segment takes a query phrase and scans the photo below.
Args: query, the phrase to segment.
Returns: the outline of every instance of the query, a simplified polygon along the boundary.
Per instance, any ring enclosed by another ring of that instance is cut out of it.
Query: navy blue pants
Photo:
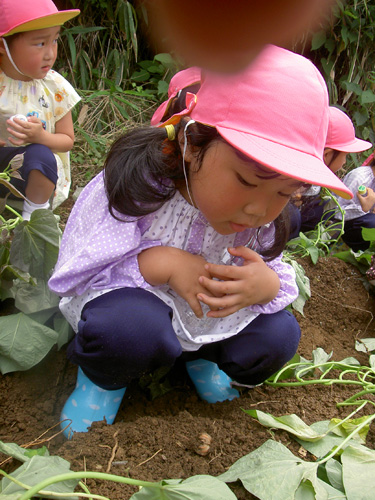
[[[225,340],[203,346],[196,352],[183,352],[172,326],[172,309],[161,300],[151,293],[139,288],[124,288],[109,292],[87,303],[83,309],[78,332],[68,347],[68,357],[74,363],[79,365],[90,379],[97,385],[105,389],[114,389],[127,386],[130,381],[163,366],[173,366],[176,360],[188,361],[202,358],[214,362],[234,380],[245,385],[254,385],[262,382],[278,370],[293,357],[297,349],[300,337],[300,330],[297,320],[289,311],[283,310],[274,314],[261,314],[241,332]]]
[[[58,176],[56,158],[50,149],[46,146],[38,144],[30,144],[30,145],[18,147],[0,147],[0,171],[3,171],[8,165],[15,155],[24,153],[23,164],[18,171],[23,179],[12,178],[10,183],[24,195],[27,184],[29,174],[31,170],[38,170],[54,184],[56,185]],[[10,191],[4,186],[0,184],[0,197],[4,197]],[[11,194],[10,197],[15,198]]]
[[[355,251],[368,249],[371,242],[363,240],[362,235],[362,228],[375,228],[375,214],[370,213],[366,213],[365,215],[349,220],[345,221],[344,226],[344,233],[342,238],[347,245]]]

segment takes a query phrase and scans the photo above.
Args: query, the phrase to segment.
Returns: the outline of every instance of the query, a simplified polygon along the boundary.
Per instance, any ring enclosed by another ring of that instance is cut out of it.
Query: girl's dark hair
[[[181,147],[178,139],[180,131],[185,127],[187,121],[183,120],[175,126],[176,140],[168,141],[165,128],[153,127],[136,128],[129,131],[114,142],[107,156],[104,167],[104,179],[108,202],[109,211],[113,217],[119,220],[125,220],[120,216],[142,217],[158,210],[170,199],[174,196],[178,184],[185,183]],[[225,142],[214,127],[210,127],[196,122],[186,129],[187,139],[190,145],[197,148],[199,152],[197,158],[199,168],[205,154],[212,143],[219,140]],[[284,210],[274,222],[275,226],[275,243],[261,254],[270,261],[281,253],[288,239],[289,218],[288,210]],[[186,168],[188,168],[190,163],[186,162]]]
[[[168,140],[165,128],[151,127],[133,129],[115,141],[110,150],[106,159],[104,167],[105,184],[109,203],[109,211],[113,217],[118,218],[115,214],[114,210],[122,214],[138,217],[146,215],[157,210],[176,193],[176,182],[184,180],[183,164],[180,144],[178,140],[179,132],[186,122],[182,124],[176,124],[175,129],[176,138],[172,141]],[[189,126],[186,132],[189,144],[199,149],[198,161],[200,165],[206,151],[212,142],[221,138],[215,128],[196,123]],[[187,170],[190,163],[186,162]]]
[[[20,36],[22,32],[21,32],[10,35],[2,37],[5,38],[6,42],[8,45],[10,47],[14,39],[15,39]]]

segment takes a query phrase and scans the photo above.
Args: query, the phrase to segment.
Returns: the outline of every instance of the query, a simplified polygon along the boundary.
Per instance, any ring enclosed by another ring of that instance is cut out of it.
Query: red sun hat
[[[362,152],[372,147],[372,143],[360,139],[355,136],[355,129],[352,121],[347,114],[346,114],[337,107],[331,106],[329,109],[329,123],[326,143],[326,147],[336,150],[348,153]]]
[[[183,89],[190,86],[200,82],[201,80],[201,72],[200,68],[194,66],[180,71],[173,76],[170,82],[168,90],[168,99],[161,104],[157,109],[153,115],[151,119],[151,125],[155,126],[161,122],[173,98]]]
[[[246,155],[267,167],[285,176],[297,179],[306,183],[326,187],[343,197],[349,199],[353,197],[352,193],[332,171],[324,163],[323,154],[327,136],[329,116],[328,89],[322,75],[310,60],[288,50],[272,45],[267,45],[254,62],[244,70],[235,74],[225,75],[205,71],[200,89],[196,96],[196,103],[185,114],[197,122],[215,127],[220,135],[231,145]],[[175,123],[175,118],[171,117],[168,121],[162,124]]]
[[[60,12],[51,0],[0,0],[0,37],[8,36],[17,33],[53,27],[62,25],[67,21],[75,17],[80,13],[80,9],[64,10]]]

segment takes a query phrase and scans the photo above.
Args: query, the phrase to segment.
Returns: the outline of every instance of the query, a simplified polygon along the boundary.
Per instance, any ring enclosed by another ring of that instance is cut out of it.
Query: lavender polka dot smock
[[[213,230],[199,211],[188,203],[178,191],[161,209],[140,219],[123,216],[121,221],[114,219],[109,212],[102,172],[84,188],[71,213],[64,232],[57,264],[49,283],[51,290],[61,296],[60,309],[75,331],[77,331],[82,309],[87,302],[114,289],[126,287],[140,287],[156,295],[173,309],[172,325],[184,351],[195,351],[204,344],[222,340],[238,333],[261,313],[270,314],[282,310],[299,295],[293,268],[281,260],[281,255],[266,264],[279,275],[281,287],[276,298],[267,304],[249,306],[225,318],[209,318],[197,319],[186,302],[166,285],[158,287],[151,286],[144,279],[139,270],[137,255],[147,248],[159,245],[176,247],[204,257],[207,261],[215,263],[228,263],[230,256],[227,251],[228,247],[245,245],[252,241],[251,248],[259,252],[259,245],[255,237],[256,229],[251,229],[231,235],[221,235]],[[274,232],[272,224],[261,229],[260,240],[264,248],[271,244]]]

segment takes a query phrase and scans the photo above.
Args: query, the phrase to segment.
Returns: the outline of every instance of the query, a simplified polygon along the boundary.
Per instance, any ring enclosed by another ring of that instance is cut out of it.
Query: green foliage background
[[[375,36],[375,3],[368,0],[349,0],[345,2],[338,0],[334,8],[326,29],[314,34],[308,55],[312,59],[322,72],[328,85],[330,97],[330,103],[336,105],[348,113],[354,123],[358,136],[373,143],[375,142],[375,123],[374,119],[375,99],[375,48],[374,44]],[[369,152],[363,155],[367,156]]]

